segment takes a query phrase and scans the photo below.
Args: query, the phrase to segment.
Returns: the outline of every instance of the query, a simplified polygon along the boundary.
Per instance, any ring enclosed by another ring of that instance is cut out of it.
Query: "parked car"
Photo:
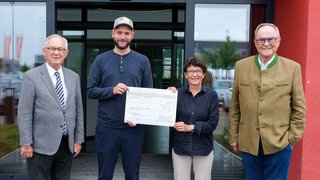
[[[16,96],[14,97],[18,100],[20,94],[21,86],[22,81],[20,75],[18,74],[0,73],[0,104],[4,105],[5,98],[8,96]],[[12,89],[11,91],[8,89]]]
[[[219,102],[222,103],[224,102],[224,98],[226,91],[228,91],[229,88],[231,88],[233,84],[233,80],[219,79],[215,79],[213,85],[213,89],[217,92],[218,96]]]
[[[22,81],[20,80],[13,80],[10,84],[9,88],[14,88],[15,90],[15,94],[16,98],[19,98],[21,87]]]
[[[224,99],[224,107],[226,111],[229,111],[230,106],[231,102],[232,92],[232,88],[230,88],[225,92]]]
[[[0,87],[0,106],[2,104],[5,96],[4,91],[4,89]]]

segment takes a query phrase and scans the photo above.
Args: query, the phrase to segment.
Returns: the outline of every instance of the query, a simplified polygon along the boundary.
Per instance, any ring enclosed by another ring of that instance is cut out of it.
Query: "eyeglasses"
[[[264,45],[266,42],[267,40],[269,44],[273,45],[277,42],[275,41],[280,37],[274,38],[276,37],[272,37],[268,38],[262,38],[256,39],[257,44],[260,45]]]
[[[48,49],[51,53],[55,53],[53,52],[58,51],[58,53],[61,53],[65,51],[66,49],[65,48],[61,48],[60,46],[60,48],[50,47],[46,47],[46,49]]]
[[[194,73],[198,75],[203,73],[203,71],[201,70],[187,70],[187,74],[189,75],[193,75]]]

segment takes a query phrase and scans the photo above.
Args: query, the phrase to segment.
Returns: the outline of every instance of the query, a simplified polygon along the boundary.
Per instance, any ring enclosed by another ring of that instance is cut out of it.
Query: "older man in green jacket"
[[[287,179],[291,155],[293,146],[301,139],[305,126],[305,99],[303,90],[300,65],[293,61],[277,55],[276,52],[280,44],[281,39],[279,29],[273,24],[267,23],[263,23],[256,28],[254,41],[258,52],[257,56],[252,56],[239,61],[235,64],[235,73],[230,111],[230,122],[229,126],[230,140],[230,144],[236,152],[240,151],[244,166],[247,179],[250,180]]]

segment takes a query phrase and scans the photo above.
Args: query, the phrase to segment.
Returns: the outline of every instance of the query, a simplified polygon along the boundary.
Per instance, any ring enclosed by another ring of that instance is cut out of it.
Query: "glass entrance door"
[[[84,148],[87,152],[95,152],[95,128],[97,121],[97,113],[98,101],[87,98],[86,93],[87,83],[92,64],[96,56],[101,53],[114,48],[111,34],[114,19],[121,16],[129,16],[134,22],[134,27],[135,37],[130,48],[149,57],[153,75],[154,88],[165,89],[170,86],[181,86],[182,82],[182,69],[184,57],[184,17],[185,7],[182,5],[169,6],[161,4],[152,7],[141,4],[137,7],[131,6],[122,6],[126,9],[119,9],[119,6],[107,3],[104,5],[95,5],[85,6],[81,4],[77,5],[57,4],[57,32],[69,40],[71,49],[65,65],[76,71],[81,77],[82,90],[85,107],[85,122],[86,144]],[[152,126],[146,126],[143,153],[158,154],[168,154],[170,147],[170,132],[168,127]],[[78,50],[72,47],[78,47],[81,46]],[[74,61],[79,59],[81,61]]]
[[[174,86],[172,82],[180,82],[183,80],[176,76],[177,72],[172,73],[171,69],[173,64],[180,66],[173,68],[181,70],[182,58],[171,61],[172,53],[172,45],[170,41],[164,42],[151,41],[147,43],[144,43],[139,41],[132,44],[132,49],[145,55],[149,58],[152,70],[153,76],[154,88],[164,89],[170,86]],[[154,154],[169,154],[170,145],[170,131],[169,127],[157,126],[146,126],[145,131],[145,137],[144,142],[143,153]],[[97,121],[97,113],[98,101],[86,98],[87,103],[86,116],[87,147],[86,148],[88,152],[95,152],[93,138],[95,134],[95,125]],[[103,43],[93,42],[87,44],[86,50],[87,54],[87,71],[89,72],[96,56],[101,53],[105,51],[113,49],[113,44],[107,43]],[[180,48],[178,52],[183,52]],[[89,78],[89,73],[87,73],[87,78]],[[178,56],[183,57],[181,54]]]

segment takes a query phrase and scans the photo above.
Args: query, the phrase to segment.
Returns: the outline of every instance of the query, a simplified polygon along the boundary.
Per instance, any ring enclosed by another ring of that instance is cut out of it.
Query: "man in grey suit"
[[[69,179],[73,157],[77,156],[81,150],[82,144],[84,140],[83,119],[83,110],[79,76],[74,72],[62,66],[63,63],[68,54],[68,43],[66,39],[57,34],[53,34],[46,39],[43,49],[43,54],[47,62],[40,66],[27,71],[24,75],[21,88],[21,93],[18,106],[18,123],[20,135],[21,155],[27,158],[27,162],[28,176],[30,180],[65,180]]]

